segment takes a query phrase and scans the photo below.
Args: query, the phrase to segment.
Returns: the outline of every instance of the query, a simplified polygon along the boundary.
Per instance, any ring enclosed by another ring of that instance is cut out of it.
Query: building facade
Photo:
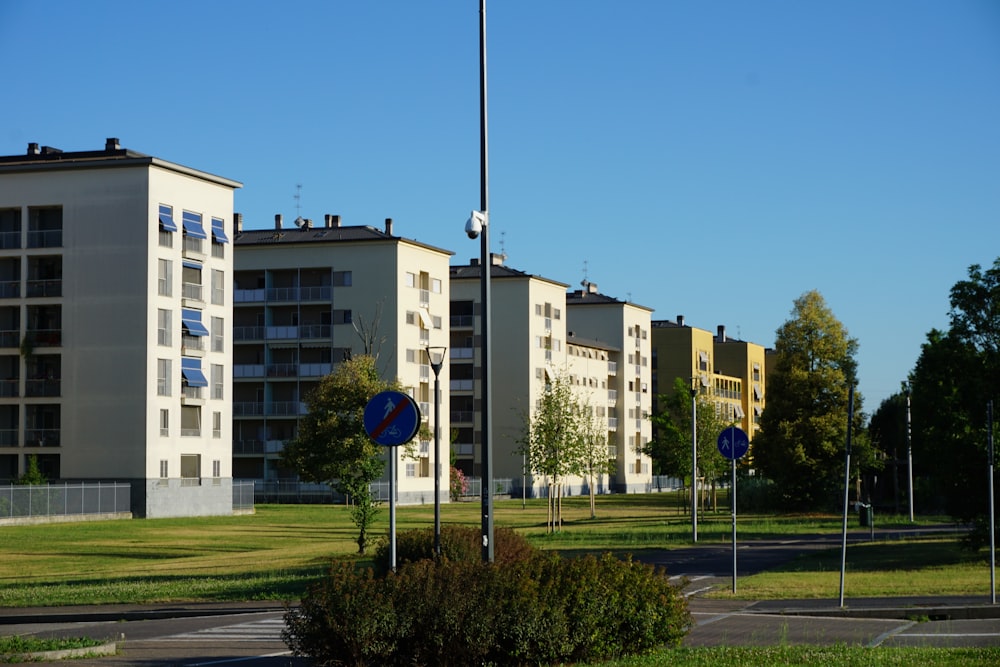
[[[30,143],[26,155],[0,157],[0,479],[17,478],[34,456],[43,474],[53,480],[109,480],[132,483],[132,514],[143,517],[211,515],[232,513],[230,409],[232,308],[225,296],[231,289],[233,251],[226,230],[233,216],[233,194],[238,182],[121,148],[117,139],[108,139],[102,151],[66,152]]]
[[[653,408],[651,354],[651,308],[601,294],[595,283],[585,282],[584,289],[574,291],[566,295],[567,329],[574,335],[598,341],[620,351],[619,360],[609,364],[608,391],[609,447],[614,454],[615,468],[613,491],[625,493],[644,493],[652,489],[652,467],[650,458],[641,451],[652,437],[651,413]]]
[[[340,216],[326,215],[322,227],[300,218],[287,226],[279,214],[272,229],[243,230],[242,220],[235,231],[233,428],[234,477],[266,484],[295,479],[295,472],[280,468],[280,456],[286,442],[296,438],[298,421],[308,410],[307,397],[322,377],[334,371],[338,363],[353,355],[373,354],[384,379],[397,380],[418,403],[429,432],[433,433],[433,376],[425,348],[448,345],[449,252],[394,235],[392,221],[387,219],[383,230],[368,226],[341,226]],[[419,438],[413,458],[399,452],[397,498],[402,503],[433,502],[433,470],[432,441]],[[448,410],[441,409],[441,437],[449,433]],[[447,501],[447,461],[442,461],[443,497]],[[449,370],[445,364],[440,377],[443,386],[448,387]]]

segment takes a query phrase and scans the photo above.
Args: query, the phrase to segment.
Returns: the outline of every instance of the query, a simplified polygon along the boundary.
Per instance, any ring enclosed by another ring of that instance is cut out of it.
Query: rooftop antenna
[[[505,250],[505,236],[506,232],[502,230],[501,234],[500,249],[500,256],[502,261],[506,262],[508,256]]]
[[[632,301],[631,292],[627,292],[626,295],[626,302],[631,303]]]
[[[302,185],[297,183],[296,188],[296,192],[294,196],[296,212],[297,216],[294,222],[297,227],[303,227],[304,221],[301,215],[301,191]]]
[[[589,283],[588,276],[588,261],[584,259],[583,264],[583,278],[580,284],[584,287],[588,287]]]

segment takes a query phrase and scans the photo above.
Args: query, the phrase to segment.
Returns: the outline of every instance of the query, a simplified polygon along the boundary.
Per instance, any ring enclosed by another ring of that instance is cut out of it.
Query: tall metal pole
[[[691,413],[692,463],[692,542],[698,542],[698,525],[697,521],[698,505],[697,459],[697,385],[691,389],[692,406]]]
[[[441,363],[431,363],[435,378],[434,387],[434,435],[435,447],[434,464],[435,468],[434,481],[434,548],[435,556],[440,558],[442,554],[441,543],[441,503],[440,488],[441,466],[440,443],[440,388],[439,375],[443,362],[443,358]]]
[[[487,222],[482,226],[480,267],[481,273],[481,306],[480,310],[481,398],[482,482],[481,486],[482,508],[482,561],[492,563],[494,559],[493,485],[491,427],[490,365],[489,326],[491,303],[490,297],[492,260],[490,256],[489,235],[488,174],[487,107],[486,10],[486,0],[480,0],[480,86],[481,210]]]
[[[913,466],[911,432],[911,394],[910,387],[907,385],[906,394],[906,431],[907,453],[908,485],[909,509],[909,518],[911,523],[915,522],[914,512]]]
[[[737,521],[736,488],[737,481],[736,470],[736,459],[733,457],[732,464],[731,500],[732,520],[732,592],[736,594],[737,578],[737,548],[736,544],[737,532]]]
[[[845,574],[846,568],[847,533],[850,478],[851,440],[854,405],[854,389],[853,385],[849,388],[848,407],[848,414],[846,444],[845,475],[843,507],[842,552],[840,578],[840,595],[839,600],[840,606],[844,607]]]
[[[993,429],[993,403],[991,399],[987,404],[988,438],[988,473],[989,523],[990,565],[991,604],[996,604],[996,584],[995,580],[996,560],[994,483],[994,452]]]

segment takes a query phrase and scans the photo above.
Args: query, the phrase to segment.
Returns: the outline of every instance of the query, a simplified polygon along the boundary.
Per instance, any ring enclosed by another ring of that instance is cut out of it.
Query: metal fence
[[[94,515],[127,513],[131,511],[131,485],[127,483],[68,483],[60,485],[22,485],[0,486],[0,519],[20,518],[48,516]]]
[[[253,481],[247,481],[233,480],[232,486],[233,500],[232,505],[233,511],[238,511],[253,510],[255,501],[255,485]]]

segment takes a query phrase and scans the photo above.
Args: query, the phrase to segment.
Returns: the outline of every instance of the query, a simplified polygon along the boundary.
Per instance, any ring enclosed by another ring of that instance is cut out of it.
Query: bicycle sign
[[[421,418],[418,405],[409,395],[395,391],[384,391],[373,397],[365,407],[363,419],[365,429],[371,439],[378,444],[391,447],[401,445],[411,441],[418,431]]]

